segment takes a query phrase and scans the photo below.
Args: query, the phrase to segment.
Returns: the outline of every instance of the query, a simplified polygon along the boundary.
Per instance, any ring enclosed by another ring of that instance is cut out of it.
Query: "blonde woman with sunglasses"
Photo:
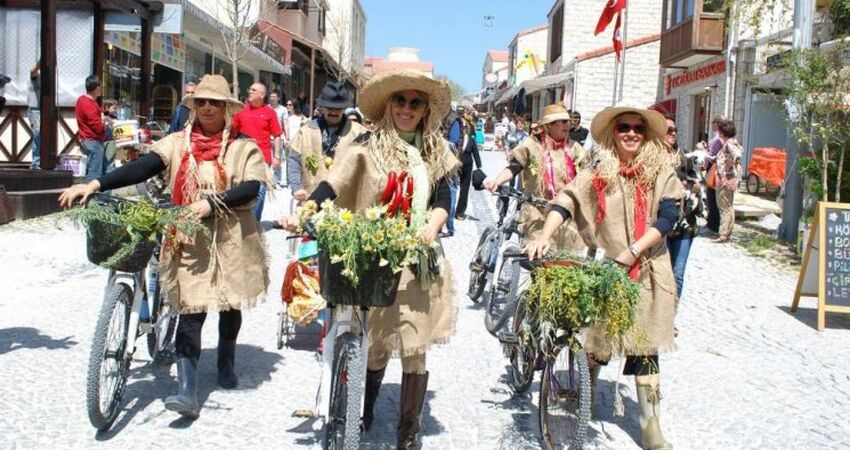
[[[585,348],[592,357],[592,380],[594,384],[600,369],[613,355],[627,355],[624,374],[635,376],[643,448],[655,450],[672,449],[671,445],[664,439],[659,422],[660,388],[658,353],[674,348],[673,318],[675,313],[676,287],[664,237],[678,220],[678,202],[683,196],[682,186],[669,162],[664,140],[667,128],[666,119],[657,112],[629,106],[610,107],[596,115],[591,126],[592,137],[599,146],[599,160],[593,168],[583,172],[553,200],[542,231],[536,240],[527,244],[526,249],[530,257],[540,257],[550,248],[549,239],[563,223],[570,219],[593,241],[588,243],[605,250],[607,255],[623,265],[631,278],[642,286],[636,328],[621,348],[611,348],[602,330],[590,329]]]

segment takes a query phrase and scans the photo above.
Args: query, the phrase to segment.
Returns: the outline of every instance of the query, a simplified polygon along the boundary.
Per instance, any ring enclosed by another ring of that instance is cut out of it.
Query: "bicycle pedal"
[[[510,344],[515,345],[519,343],[519,336],[515,333],[510,332],[501,333],[498,337],[500,343],[505,344]]]
[[[293,414],[293,417],[306,418],[314,418],[318,417],[318,413],[317,415],[313,410],[307,409],[296,409]]]

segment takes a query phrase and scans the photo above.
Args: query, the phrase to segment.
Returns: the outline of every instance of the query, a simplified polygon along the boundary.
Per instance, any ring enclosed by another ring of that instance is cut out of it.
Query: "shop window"
[[[564,6],[562,2],[557,8],[551,17],[552,17],[550,24],[549,59],[550,63],[558,59],[562,53],[562,40],[563,26]]]
[[[709,142],[711,135],[711,93],[707,94],[702,94],[694,97],[694,103],[695,107],[694,114],[694,118],[693,143],[703,142]]]

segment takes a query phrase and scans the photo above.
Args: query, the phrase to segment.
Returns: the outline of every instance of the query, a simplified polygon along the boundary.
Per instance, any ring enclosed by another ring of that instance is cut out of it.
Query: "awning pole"
[[[315,52],[316,54],[315,48],[311,47],[311,61],[310,84],[310,90],[309,88],[310,95],[309,99],[310,105],[310,114],[312,115],[314,108],[313,102],[314,100],[315,78]]]

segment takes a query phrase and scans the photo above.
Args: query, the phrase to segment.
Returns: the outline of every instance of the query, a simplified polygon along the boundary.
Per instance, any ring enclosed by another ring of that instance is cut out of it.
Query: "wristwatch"
[[[640,254],[640,252],[635,245],[630,245],[628,248],[629,252],[631,253],[633,257],[638,258]]]

